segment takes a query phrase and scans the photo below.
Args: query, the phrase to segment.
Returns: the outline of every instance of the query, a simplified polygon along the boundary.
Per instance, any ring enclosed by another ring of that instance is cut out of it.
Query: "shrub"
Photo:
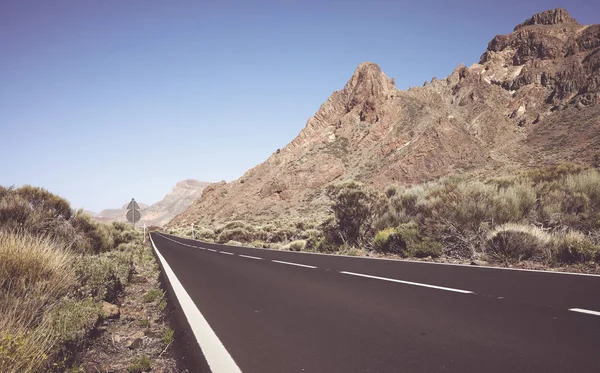
[[[155,301],[164,297],[164,292],[160,289],[150,289],[143,297],[143,301],[146,303],[150,303]]]
[[[75,278],[72,273],[71,268],[73,256],[70,252],[64,250],[49,238],[33,236],[27,233],[12,233],[0,231],[0,293],[16,297],[51,298],[57,298],[65,294],[70,287],[75,284]],[[4,298],[0,297],[0,307]]]
[[[408,253],[410,257],[411,256],[419,258],[431,257],[434,258],[440,257],[443,253],[443,248],[442,244],[429,238],[425,238],[422,242],[414,243]]]
[[[82,285],[80,291],[85,296],[90,296],[99,300],[105,300],[113,303],[117,300],[123,289],[123,285],[128,283],[132,279],[134,271],[132,253],[116,251],[97,255],[82,256],[79,260],[76,266],[76,273]]]
[[[593,261],[600,262],[600,246],[594,244],[585,236],[579,232],[574,231],[570,231],[564,235],[557,237],[554,241],[554,248],[557,261],[564,263],[571,263]]]
[[[128,368],[128,372],[131,373],[140,373],[147,372],[151,370],[152,366],[150,358],[146,356],[141,356],[143,357],[136,357],[133,361],[133,362]]]
[[[168,327],[167,327],[163,333],[162,339],[164,344],[169,345],[173,343],[174,341],[174,334],[175,334],[174,330]]]
[[[352,181],[344,184],[334,185],[329,185],[326,189],[326,194],[332,202],[330,208],[333,213],[335,220],[335,230],[342,242],[347,243],[351,245],[358,244],[372,236],[372,224],[374,219],[378,212],[380,200],[378,195],[374,192],[366,188],[362,184]]]
[[[339,250],[339,245],[331,241],[326,237],[323,237],[318,243],[316,247],[316,251],[323,253],[333,253]]]
[[[510,263],[528,259],[544,261],[550,259],[549,250],[552,238],[549,234],[534,226],[529,226],[509,223],[497,227],[488,234],[487,243],[487,252],[492,259]]]
[[[228,230],[224,230],[217,236],[216,242],[221,243],[225,243],[229,241],[233,241],[250,242],[254,240],[253,235],[244,228],[236,227]]]
[[[80,210],[71,218],[71,223],[76,230],[84,235],[86,244],[82,249],[87,249],[86,252],[97,253],[105,252],[111,250],[115,247],[114,239],[112,234],[113,232],[109,226],[95,222],[89,215]]]
[[[373,248],[378,251],[386,253],[391,253],[405,256],[408,255],[413,245],[420,241],[417,224],[411,221],[410,223],[402,224],[395,228],[389,228],[379,232],[375,237],[373,241]]]
[[[36,211],[43,214],[45,218],[62,218],[68,220],[71,216],[71,208],[69,203],[64,199],[56,195],[51,193],[45,189],[39,187],[35,187],[28,185],[22,187],[15,190],[18,195],[28,202],[32,210]]]
[[[306,244],[306,241],[304,240],[297,240],[292,242],[287,245],[287,249],[290,251],[301,251],[305,248]]]

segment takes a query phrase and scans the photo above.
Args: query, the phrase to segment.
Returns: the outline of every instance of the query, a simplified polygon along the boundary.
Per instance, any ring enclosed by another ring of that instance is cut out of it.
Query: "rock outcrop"
[[[600,152],[600,25],[582,26],[562,8],[537,14],[516,27],[512,33],[494,37],[479,62],[469,67],[460,66],[449,76],[406,91],[399,90],[375,63],[366,62],[360,65],[342,90],[333,93],[290,144],[275,152],[263,163],[248,171],[237,181],[210,185],[194,204],[169,224],[175,225],[193,222],[207,225],[230,220],[263,220],[282,217],[287,219],[324,214],[327,202],[322,191],[329,184],[351,179],[364,182],[382,190],[391,184],[410,185],[457,173],[481,176],[515,172],[529,167],[568,161],[590,163]]]

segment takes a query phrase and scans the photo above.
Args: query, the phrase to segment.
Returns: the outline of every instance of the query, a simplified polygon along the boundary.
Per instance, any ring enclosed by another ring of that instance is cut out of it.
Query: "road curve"
[[[220,343],[241,372],[595,372],[600,372],[600,276],[562,274],[533,271],[520,271],[390,260],[381,260],[288,252],[211,244],[153,232],[152,239],[159,255],[171,269],[195,306],[217,337],[217,342],[204,342],[203,350],[213,373],[226,373],[233,368],[220,368],[218,358],[213,358],[206,344]]]

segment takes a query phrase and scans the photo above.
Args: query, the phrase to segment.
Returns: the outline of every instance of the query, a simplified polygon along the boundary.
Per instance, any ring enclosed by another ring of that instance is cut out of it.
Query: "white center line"
[[[231,255],[235,255],[233,253],[224,251],[220,251],[221,254]]]
[[[283,261],[273,260],[271,261],[274,262],[284,264],[297,266],[301,267],[312,268],[318,268],[315,266],[307,265],[295,263]]]
[[[207,250],[212,252],[216,252],[218,250],[212,249],[207,249]]]
[[[248,258],[258,260],[262,260],[262,258],[258,257],[245,255],[239,254],[240,257]]]
[[[570,311],[582,313],[598,316],[600,316],[600,312],[596,311],[589,310],[585,309],[576,308],[572,308],[568,310]]]
[[[411,285],[424,287],[431,288],[448,291],[456,292],[466,294],[470,294],[474,292],[470,291],[458,289],[425,284],[413,282],[405,281],[389,278],[374,276],[351,272],[342,271],[339,273],[345,274],[362,277],[381,280]]]

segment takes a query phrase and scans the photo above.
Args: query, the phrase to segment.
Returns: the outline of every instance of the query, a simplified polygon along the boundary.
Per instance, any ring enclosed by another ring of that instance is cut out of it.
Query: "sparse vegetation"
[[[97,223],[81,211],[72,211],[67,201],[41,188],[26,186],[19,188],[0,187],[0,371],[7,372],[67,371],[72,363],[73,350],[102,317],[101,301],[116,302],[123,286],[129,282],[133,274],[132,258],[138,246],[131,242],[140,236],[125,224],[119,223],[107,225]]]
[[[141,357],[135,358],[133,364],[129,366],[128,371],[130,373],[139,373],[146,372],[150,371],[152,367],[152,363],[149,357],[147,356],[143,356]]]
[[[359,183],[351,181],[326,187],[325,194],[331,201],[330,218],[321,222],[299,219],[287,221],[281,220],[260,224],[238,221],[233,221],[215,228],[199,228],[196,233],[198,238],[214,242],[274,249],[314,251],[352,255],[366,253],[406,257],[475,260],[511,264],[527,261],[553,266],[590,262],[600,263],[600,173],[596,170],[573,164],[562,164],[554,167],[529,170],[518,175],[479,180],[454,176],[410,187],[391,186],[383,193],[379,193]],[[191,232],[182,228],[171,228],[171,232],[189,237]]]

